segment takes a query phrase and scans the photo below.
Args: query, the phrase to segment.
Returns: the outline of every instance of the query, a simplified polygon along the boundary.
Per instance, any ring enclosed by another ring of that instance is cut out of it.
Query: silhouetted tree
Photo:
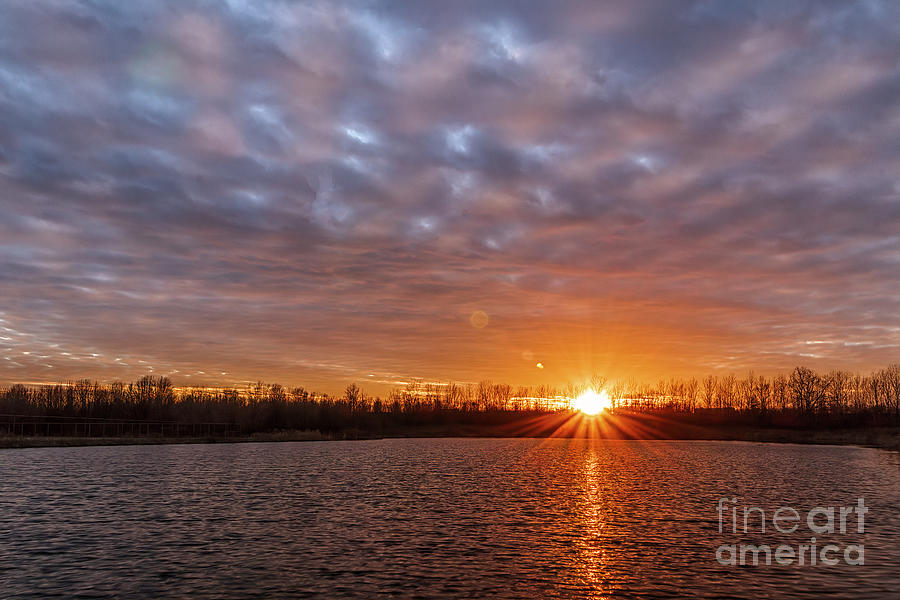
[[[789,382],[791,392],[795,406],[805,413],[811,413],[820,405],[822,397],[822,389],[821,378],[814,372],[810,369],[805,367],[796,367],[792,373]]]

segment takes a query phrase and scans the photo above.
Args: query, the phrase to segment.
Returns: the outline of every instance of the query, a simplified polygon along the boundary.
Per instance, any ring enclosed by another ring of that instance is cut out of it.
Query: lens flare
[[[489,319],[488,315],[484,311],[476,310],[470,317],[470,323],[472,327],[478,329],[482,329],[488,325]]]

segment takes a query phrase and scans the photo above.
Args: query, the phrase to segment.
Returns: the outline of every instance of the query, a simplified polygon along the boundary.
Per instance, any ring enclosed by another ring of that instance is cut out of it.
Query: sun
[[[573,408],[587,415],[595,415],[611,407],[611,400],[607,392],[604,390],[597,392],[591,389],[588,389],[577,397],[573,403]]]

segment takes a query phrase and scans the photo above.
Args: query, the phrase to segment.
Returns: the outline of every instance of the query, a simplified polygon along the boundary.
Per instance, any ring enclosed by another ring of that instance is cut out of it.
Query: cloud
[[[172,374],[180,383],[228,383],[260,378],[336,390],[373,372],[408,378],[558,382],[596,370],[648,378],[721,369],[780,370],[800,363],[864,370],[883,365],[900,342],[895,315],[900,311],[900,184],[896,172],[900,128],[897,3],[753,2],[565,2],[551,7],[516,3],[211,3],[196,1],[174,7],[158,2],[56,5],[13,1],[0,8],[0,359],[2,381],[135,377],[148,371]],[[525,348],[547,368],[536,370],[519,359]],[[468,320],[478,311],[490,324],[475,330]]]

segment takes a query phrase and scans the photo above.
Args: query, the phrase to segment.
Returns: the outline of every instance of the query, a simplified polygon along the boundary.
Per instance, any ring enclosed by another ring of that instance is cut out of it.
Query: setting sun
[[[608,409],[611,405],[611,401],[608,394],[604,389],[599,392],[589,389],[578,396],[573,403],[573,408],[587,415],[595,415],[604,410]]]

